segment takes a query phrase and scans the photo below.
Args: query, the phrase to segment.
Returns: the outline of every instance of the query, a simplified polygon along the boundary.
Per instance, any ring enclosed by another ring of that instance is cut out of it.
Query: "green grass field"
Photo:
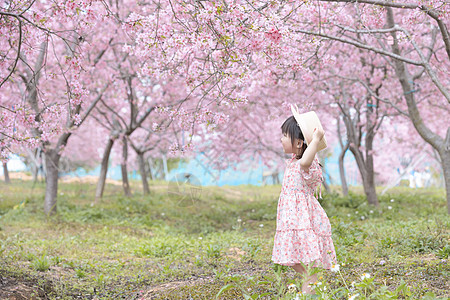
[[[10,185],[0,184],[0,298],[17,297],[51,299],[216,299],[244,299],[308,299],[298,294],[295,286],[300,286],[300,277],[292,269],[272,264],[271,257],[275,228],[277,201],[281,186],[203,187],[200,198],[194,202],[179,203],[179,199],[168,196],[166,182],[151,182],[152,195],[144,196],[136,192],[132,198],[124,197],[120,186],[107,185],[103,201],[91,207],[96,185],[85,183],[60,184],[58,195],[58,213],[49,219],[43,214],[44,185],[25,181],[15,181]],[[330,218],[340,271],[336,272],[320,270],[315,299],[348,299],[350,295],[360,294],[354,299],[447,299],[450,295],[449,290],[450,218],[446,213],[445,193],[442,189],[420,189],[396,188],[380,198],[380,208],[374,208],[367,205],[361,191],[355,188],[347,198],[336,193],[326,194],[321,202]],[[139,182],[132,182],[133,191],[140,191]]]

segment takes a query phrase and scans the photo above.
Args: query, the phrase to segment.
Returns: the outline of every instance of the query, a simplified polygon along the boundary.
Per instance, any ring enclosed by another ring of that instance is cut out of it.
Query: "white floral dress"
[[[321,167],[316,156],[310,166],[309,173],[300,168],[300,160],[295,160],[295,154],[293,154],[291,159],[286,160],[286,168],[283,180],[282,187],[278,203],[276,230],[272,258],[273,262],[281,265],[292,266],[301,262],[312,267],[321,267],[325,269],[330,269],[332,265],[336,263],[336,255],[333,242],[331,236],[331,226],[327,215],[315,197],[314,193],[323,180]]]

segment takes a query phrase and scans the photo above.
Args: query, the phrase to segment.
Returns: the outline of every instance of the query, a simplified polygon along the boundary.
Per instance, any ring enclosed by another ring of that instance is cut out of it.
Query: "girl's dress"
[[[281,265],[292,266],[301,262],[311,267],[321,267],[325,269],[331,269],[332,264],[336,264],[336,255],[333,242],[331,236],[331,226],[326,213],[314,196],[314,192],[321,183],[322,179],[322,171],[316,156],[311,165],[308,173],[301,169],[300,164],[300,160],[295,159],[296,154],[293,154],[291,159],[286,160],[287,165],[283,179],[282,187],[278,203],[277,214],[277,220],[272,257],[273,262]]]

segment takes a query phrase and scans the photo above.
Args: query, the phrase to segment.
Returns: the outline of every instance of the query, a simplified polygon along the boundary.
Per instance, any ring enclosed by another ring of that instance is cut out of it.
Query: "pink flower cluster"
[[[282,36],[279,30],[275,28],[271,28],[268,32],[265,33],[265,37],[269,39],[273,42],[275,43],[279,43],[281,41],[282,37]]]

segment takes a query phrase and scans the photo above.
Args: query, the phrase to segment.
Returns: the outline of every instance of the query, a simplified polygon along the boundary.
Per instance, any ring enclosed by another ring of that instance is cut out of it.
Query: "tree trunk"
[[[368,203],[370,204],[378,207],[379,205],[378,199],[376,194],[375,183],[374,185],[373,166],[372,168],[371,175],[369,171],[363,171],[359,168],[360,173],[362,178],[364,191],[367,198]]]
[[[38,179],[38,176],[39,168],[36,164],[32,163],[31,162],[31,166],[30,166],[33,179],[33,183],[37,183]]]
[[[162,159],[163,159],[164,175],[164,180],[166,181],[170,180],[168,178],[168,172],[167,159],[165,154],[164,153]]]
[[[128,178],[127,167],[128,147],[127,141],[126,138],[123,138],[123,143],[122,160],[121,164],[122,178],[122,183],[124,191],[125,196],[130,197],[132,196],[129,184]]]
[[[56,149],[47,149],[45,155],[46,177],[46,189],[44,205],[44,211],[47,216],[53,215],[57,210],[56,204],[57,204],[58,177],[58,176],[60,155]]]
[[[330,180],[331,183],[331,178],[327,172],[326,164],[325,166],[324,164],[322,169],[323,173],[323,178],[322,185],[324,186],[325,190],[328,194],[331,192],[330,187],[325,179],[327,176]],[[272,184],[274,184],[274,179],[273,182]],[[275,172],[277,171],[273,171],[271,172]]]
[[[40,170],[42,175],[41,178],[42,179],[41,182],[43,183],[47,176],[47,172],[45,160],[46,160],[46,154],[44,151],[41,155],[41,160],[42,162],[40,166]]]
[[[104,190],[108,168],[108,164],[111,151],[112,148],[115,140],[111,138],[108,141],[104,151],[101,164],[101,168],[99,177],[96,190],[95,203],[96,203],[102,198]]]
[[[369,204],[373,205],[377,207],[379,206],[379,204],[377,196],[375,186],[374,179],[373,166],[371,171],[366,171],[366,173],[363,177],[363,183],[364,191],[365,193]]]
[[[359,148],[360,143],[358,139],[354,133],[356,131],[350,119],[348,117],[344,119],[344,123],[346,127],[349,144],[349,148],[355,158],[363,183],[363,188],[369,204],[373,205],[377,207],[379,206],[378,198],[377,198],[374,179],[374,174],[373,157],[371,153],[372,149],[372,144],[374,135],[369,132],[366,137],[366,159],[364,159],[364,155]],[[367,122],[367,126],[369,125]]]
[[[369,204],[373,205],[377,207],[379,206],[378,198],[377,198],[375,186],[372,179],[373,179],[373,176],[369,176],[371,175],[367,176],[366,177],[365,181],[363,178],[363,183],[364,191],[365,193]]]
[[[153,162],[151,158],[149,158],[147,162],[150,178],[152,181],[155,180],[153,172]]]
[[[440,153],[439,153],[441,158],[443,171],[444,175],[444,179],[446,191],[447,201],[447,211],[449,215],[450,213],[450,145],[447,145],[446,149]]]
[[[344,162],[344,158],[347,150],[348,150],[348,142],[346,146],[343,150],[342,150],[339,156],[339,167],[341,183],[342,191],[344,196],[348,196],[348,187],[345,174]]]
[[[379,205],[374,182],[373,169],[373,163],[371,167],[366,164],[363,157],[362,153],[358,150],[350,147],[351,152],[353,153],[358,166],[363,183],[363,188],[369,204],[373,205],[378,207]]]
[[[365,158],[366,181],[368,186],[365,190],[369,204],[376,205],[378,208],[379,204],[375,187],[375,177],[373,156],[372,151],[373,153],[373,141],[375,134],[373,130],[373,125],[371,121],[370,115],[372,112],[368,110],[367,117],[366,126],[369,128],[366,134],[365,142],[366,152]]]
[[[138,158],[139,169],[142,181],[143,187],[143,191],[144,195],[146,195],[150,194],[149,185],[148,185],[146,168],[145,164],[144,155],[143,153],[137,152]]]
[[[7,167],[7,163],[5,162],[3,162],[3,169],[4,179],[6,184],[10,184],[11,183],[9,175],[9,172]]]
[[[345,175],[344,160],[345,155],[348,149],[349,149],[349,145],[348,136],[345,146],[342,140],[341,127],[340,117],[338,117],[337,120],[337,129],[338,139],[340,146],[342,150],[339,156],[339,167],[340,173],[341,185],[342,191],[344,196],[348,196],[348,187]]]

